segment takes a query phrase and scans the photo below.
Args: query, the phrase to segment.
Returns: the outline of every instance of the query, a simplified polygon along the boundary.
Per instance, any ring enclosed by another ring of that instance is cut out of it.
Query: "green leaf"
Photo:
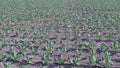
[[[2,63],[4,67],[4,68],[8,68],[8,63],[4,63],[6,62]]]
[[[1,54],[0,55],[0,60],[1,60],[7,56],[5,55],[7,54],[3,53]]]
[[[66,60],[62,57],[57,57],[56,59],[59,64],[66,62],[64,61]]]

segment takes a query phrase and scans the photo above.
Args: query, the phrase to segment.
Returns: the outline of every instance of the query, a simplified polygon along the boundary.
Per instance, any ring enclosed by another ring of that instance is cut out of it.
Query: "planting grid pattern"
[[[67,68],[90,68],[88,67],[97,68],[120,68],[120,5],[120,1],[118,0],[34,0],[0,0],[0,64],[1,62],[0,68],[8,68],[12,67],[17,68]]]

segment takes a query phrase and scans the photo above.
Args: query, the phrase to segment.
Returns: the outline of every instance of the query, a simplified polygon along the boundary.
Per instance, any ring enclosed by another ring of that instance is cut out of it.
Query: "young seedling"
[[[74,42],[73,47],[74,45],[76,49],[78,49],[82,47],[83,46],[80,42],[79,40],[78,40]]]
[[[65,62],[65,60],[62,54],[61,56],[56,58],[56,61],[59,63],[57,64],[61,64]]]
[[[102,36],[100,32],[98,32],[97,35],[98,39],[101,40]]]
[[[99,47],[100,51],[103,52],[107,50],[109,48],[104,44],[100,44]]]
[[[36,41],[37,37],[33,37],[32,41],[35,43],[37,42],[37,39]]]
[[[40,33],[44,31],[43,28],[40,27],[39,30]]]
[[[91,42],[89,42],[86,44],[86,48],[89,50],[92,49],[93,45]]]
[[[82,59],[75,57],[70,57],[69,60],[70,63],[74,65],[79,65],[79,63],[78,62]]]
[[[19,34],[19,32],[17,31],[15,33],[17,37]]]
[[[48,54],[52,54],[54,50],[53,49],[52,47],[48,46],[46,46],[46,51]]]
[[[88,39],[90,37],[90,33],[88,29],[86,29],[85,32],[87,36]]]
[[[49,39],[45,38],[41,41],[44,43],[48,43],[49,41]]]
[[[61,23],[58,23],[56,27],[57,29],[56,28],[57,32],[58,33],[62,32],[60,31],[61,25]]]
[[[23,53],[26,49],[27,51],[27,46],[22,45],[24,46],[22,46],[21,44],[20,49]]]
[[[36,27],[33,25],[32,24],[31,29],[34,29]]]
[[[91,49],[89,52],[90,56],[93,56],[97,54],[95,50]]]
[[[10,32],[10,30],[6,30],[5,32],[7,37],[8,36]]]
[[[15,51],[14,51],[10,53],[12,57],[13,60],[16,60],[19,56],[19,54]]]
[[[63,47],[67,45],[68,44],[67,41],[60,41],[61,46]]]
[[[91,34],[89,33],[87,33],[87,38],[90,38],[91,36]]]
[[[48,46],[54,46],[56,44],[56,40],[53,41],[48,43]]]
[[[35,54],[39,51],[39,47],[34,47],[32,48]]]
[[[25,54],[22,54],[23,58],[29,63],[33,63],[31,61],[32,57]]]
[[[54,33],[54,37],[57,38],[58,36],[57,32],[55,35]]]
[[[41,60],[42,60],[43,64],[47,64],[48,60],[49,62],[51,58],[50,55],[46,54],[44,54],[40,56]]]
[[[106,68],[112,67],[110,66],[114,63],[111,61],[110,53],[108,52],[104,52],[103,54],[103,58],[104,57],[102,61],[105,67]]]
[[[80,30],[78,29],[76,29],[76,34],[75,32],[74,36],[76,39],[80,38],[81,34],[80,36]]]
[[[97,64],[98,63],[97,58],[96,60],[97,55],[96,51],[92,50],[90,50],[89,55],[87,58],[91,66],[92,65]]]
[[[34,36],[37,37],[39,36],[39,32],[34,32]]]
[[[97,58],[96,60],[96,55],[91,55],[93,56],[88,56],[87,59],[89,62],[90,66],[98,63]]]
[[[8,68],[9,66],[9,64],[4,62],[2,64],[4,68]]]
[[[17,45],[19,42],[16,38],[15,40],[12,41]]]
[[[61,48],[63,49],[58,49],[58,52],[62,54],[64,54],[68,51],[67,50],[66,48]]]
[[[108,35],[109,39],[113,39],[114,38],[112,34],[112,33],[109,32]]]
[[[61,33],[60,27],[59,30],[57,27],[57,32],[58,34]]]
[[[81,55],[82,52],[78,49],[77,49],[72,53],[76,54],[74,55],[77,56]]]
[[[4,59],[6,56],[6,55],[7,54],[3,53],[1,54],[0,55],[0,60]]]
[[[30,44],[31,46],[32,42],[33,41],[26,41],[24,42],[25,46],[29,47]]]
[[[3,43],[7,43],[7,41],[6,37],[2,37],[2,41]]]
[[[42,45],[42,41],[40,39],[39,44]]]
[[[27,37],[28,33],[26,31],[22,37],[22,39],[28,38]]]
[[[0,44],[0,50],[4,47],[2,46],[4,45]]]
[[[66,38],[68,39],[69,38],[69,34],[71,34],[67,31],[65,35]]]
[[[114,51],[118,51],[120,48],[118,47],[120,47],[118,42],[116,41],[112,43],[111,46],[114,50]]]

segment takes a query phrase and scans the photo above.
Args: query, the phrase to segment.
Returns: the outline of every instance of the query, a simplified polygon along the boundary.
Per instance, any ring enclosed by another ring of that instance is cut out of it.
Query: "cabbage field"
[[[120,0],[0,0],[0,68],[120,68]]]

